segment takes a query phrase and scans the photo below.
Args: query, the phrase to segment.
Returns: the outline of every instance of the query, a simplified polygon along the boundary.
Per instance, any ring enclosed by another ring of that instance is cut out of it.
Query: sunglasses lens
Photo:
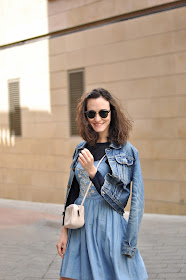
[[[106,118],[108,115],[109,111],[105,110],[101,110],[99,113],[99,114],[101,117],[102,118]]]
[[[96,114],[97,113],[93,110],[89,110],[91,111],[87,111],[86,114],[88,117],[88,118],[92,119],[95,118]],[[111,111],[109,110],[110,111],[106,110],[101,110],[100,109],[99,114],[101,118],[106,118],[107,117],[109,112]]]
[[[95,117],[96,113],[95,111],[91,110],[92,111],[88,111],[87,114],[88,118],[93,119]]]

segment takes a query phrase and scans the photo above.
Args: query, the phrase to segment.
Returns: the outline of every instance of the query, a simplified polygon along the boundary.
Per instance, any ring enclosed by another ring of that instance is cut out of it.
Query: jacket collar
[[[77,149],[79,150],[83,149],[87,142],[86,141],[82,141],[82,142],[78,144]]]
[[[116,144],[112,142],[109,147],[112,148],[116,149],[120,149],[121,147],[121,145],[116,145]]]
[[[111,142],[109,146],[111,148],[116,149],[120,149],[121,147],[121,145],[116,145],[115,143]],[[84,148],[87,142],[86,141],[82,141],[78,146],[77,149],[80,150]]]

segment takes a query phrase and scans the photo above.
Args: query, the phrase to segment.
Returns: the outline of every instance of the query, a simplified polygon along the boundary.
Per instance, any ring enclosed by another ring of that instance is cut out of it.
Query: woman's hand
[[[94,158],[93,156],[87,148],[84,148],[79,154],[79,155],[78,159],[83,168],[86,170],[89,175],[90,178],[92,179],[95,175],[97,171],[97,169],[94,165]]]
[[[64,255],[65,253],[68,240],[67,227],[66,229],[63,225],[62,227],[61,234],[59,239],[56,245],[58,252],[59,255],[63,258],[64,258]]]

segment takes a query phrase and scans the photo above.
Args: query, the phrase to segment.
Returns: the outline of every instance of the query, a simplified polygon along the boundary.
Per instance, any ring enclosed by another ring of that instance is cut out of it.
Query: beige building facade
[[[83,68],[84,78],[84,91],[87,92],[96,87],[104,87],[114,94],[118,98],[133,120],[133,130],[129,140],[139,151],[144,181],[145,195],[145,212],[149,213],[186,214],[186,65],[186,12],[185,1],[124,0],[82,0],[18,1],[15,7],[15,1],[10,0],[0,2],[0,24],[5,26],[0,39],[0,162],[0,197],[23,200],[58,203],[64,203],[70,165],[74,148],[81,140],[80,136],[71,135],[70,127],[71,123],[69,91],[69,71],[77,71]],[[19,81],[19,86],[21,117],[21,135],[17,136],[10,134],[10,106],[8,84],[12,81]]]

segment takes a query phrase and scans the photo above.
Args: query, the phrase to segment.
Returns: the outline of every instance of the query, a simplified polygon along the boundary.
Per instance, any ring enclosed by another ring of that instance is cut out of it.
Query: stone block
[[[51,147],[51,139],[41,139],[30,138],[26,138],[18,139],[16,138],[15,142],[15,146],[10,147],[7,149],[7,153],[10,154],[17,154],[21,155],[22,154],[44,154],[42,155],[52,154],[54,153]]]
[[[31,124],[23,124],[22,128],[23,132],[23,136],[26,138],[34,138],[34,137],[39,138],[48,137],[46,138],[51,138],[53,131],[54,124],[50,123],[46,123],[40,124],[42,123],[33,124],[33,123]]]
[[[79,49],[84,49],[86,43],[85,40],[85,31],[81,31],[81,32],[72,33],[65,36],[64,37],[65,44],[66,48],[66,52],[69,52],[70,53]]]
[[[69,137],[69,124],[66,122],[56,122],[54,125],[53,132],[53,136],[51,137],[56,138],[61,138],[65,139]]]
[[[152,138],[152,126],[153,122],[152,119],[136,119],[134,123],[133,124],[133,129],[132,133],[136,141],[137,138],[138,139],[148,139]]]
[[[166,180],[175,181],[184,181],[185,179],[185,175],[183,171],[185,166],[185,161],[179,160],[171,160],[167,159],[155,160],[151,160],[141,159],[141,164],[143,172],[143,176],[144,180],[147,179],[162,181]]]
[[[22,108],[21,115],[22,120],[22,124],[26,124],[42,122],[47,122],[51,121],[51,116],[50,111],[44,110],[30,110],[27,108]]]
[[[145,78],[155,76],[162,76],[170,74],[173,74],[175,70],[174,56],[172,55],[164,55],[166,56],[143,58],[138,60],[134,60],[123,62],[118,63],[108,64],[104,66],[104,82],[122,80]]]
[[[86,70],[85,83],[90,85],[93,84],[99,83],[101,84],[104,79],[104,66],[102,65],[99,66],[95,65],[97,66],[87,67]]]
[[[45,192],[37,190],[33,190],[32,193],[32,201],[38,202],[55,203],[62,203],[62,198],[61,200],[62,194],[63,192],[59,190],[56,191],[55,189],[50,191]]]
[[[59,54],[54,56],[50,56],[49,66],[50,68],[50,72],[53,72],[62,71],[67,68],[68,63],[66,54],[62,53],[64,54]]]
[[[167,55],[155,57],[144,58],[137,60],[127,61],[125,64],[126,69],[126,73],[125,78],[130,79],[140,78],[156,76],[162,76],[175,73],[174,72],[174,57],[171,53],[171,55]]]
[[[185,91],[186,83],[185,75],[184,73],[182,74],[176,75],[175,77],[176,93],[178,95],[185,95]]]
[[[66,44],[65,37],[63,36],[58,36],[60,37],[53,38],[49,40],[49,52],[50,56],[55,55],[61,54],[65,52],[66,52]]]
[[[181,9],[177,9],[172,11],[172,13],[170,13],[171,17],[172,17],[172,21],[174,25],[175,26],[173,26],[175,30],[181,30],[179,29],[183,30],[186,26],[185,18],[186,8],[186,7],[182,7]]]
[[[1,198],[5,198],[6,196],[5,189],[5,185],[1,180],[0,182],[0,196]]]
[[[103,56],[103,61],[105,64],[108,63],[120,62],[135,57],[133,52],[134,50],[132,47],[133,41],[126,41],[124,42],[118,42],[109,44],[109,45],[104,46],[103,45],[104,49],[102,47],[102,54],[103,52],[102,58]]]
[[[177,136],[180,138],[186,138],[186,120],[184,116],[183,118],[181,118],[177,119]]]
[[[105,56],[105,52],[107,47],[105,46],[95,46],[93,47],[85,48],[84,51],[85,61],[85,65],[88,66],[104,64],[105,60],[104,58]]]
[[[157,139],[159,138],[163,139],[164,138],[173,138],[177,137],[177,119],[175,118],[162,118],[158,119],[153,119],[152,122],[152,137]]]
[[[176,73],[185,73],[186,71],[186,52],[179,52],[175,54],[175,61]]]
[[[19,194],[19,188],[17,184],[15,183],[13,184],[4,184],[4,198],[14,199],[18,199],[18,200],[20,199]]]
[[[123,104],[127,104],[127,109],[128,113],[132,116],[133,119],[144,119],[151,118],[152,113],[152,109],[153,103],[150,98],[146,99],[148,98],[144,99],[133,99],[129,100]]]
[[[130,78],[129,77],[128,74],[128,67],[127,63],[129,62],[115,62],[117,63],[108,64],[104,65],[104,77],[103,81],[106,82],[121,80]]]
[[[72,158],[71,157],[67,157],[63,156],[63,158],[61,157],[57,157],[56,160],[56,171],[58,171],[65,172],[65,173],[69,172],[69,168],[71,164],[72,160]]]
[[[51,107],[52,115],[51,113],[52,121],[55,122],[60,122],[64,121],[65,122],[69,122],[69,110],[68,106],[64,105],[54,105]]]
[[[180,160],[186,160],[186,140],[184,139],[180,139],[174,138],[176,139],[148,139],[150,140],[144,139],[136,139],[134,142],[135,147],[137,148],[141,156],[141,158],[146,159],[159,159]]]
[[[179,99],[178,97],[162,97],[160,98],[153,98],[152,101],[152,117],[155,118],[167,118],[176,117],[178,113],[177,106]]]
[[[51,89],[57,89],[66,88],[67,86],[67,73],[65,71],[62,71],[58,72],[54,72],[50,73],[50,85]]]
[[[13,155],[3,155],[2,158],[2,166],[5,168],[15,168],[29,170],[36,170],[51,171],[55,170],[56,166],[56,158],[55,156],[39,155],[31,155],[27,154],[21,155],[11,154]]]
[[[108,90],[107,83],[103,83],[97,82],[98,83],[94,82],[96,83],[91,83],[91,84],[86,86],[86,90],[85,90],[87,93],[91,91],[96,88],[99,88],[100,86]]]
[[[179,182],[180,196],[180,203],[182,204],[186,204],[186,187],[185,182]]]
[[[55,139],[52,143],[52,150],[54,151],[54,155],[61,156],[69,156],[70,154],[73,155],[73,153],[70,153],[71,147],[70,148],[71,144],[70,146],[69,140],[59,139]]]
[[[174,41],[175,49],[177,52],[180,51],[184,51],[186,48],[186,28],[184,29],[178,30],[175,32],[174,33]]]
[[[67,17],[66,13],[60,12],[56,13],[58,14],[51,15],[48,19],[48,31],[50,32],[54,32],[68,27],[71,27],[67,25]],[[60,2],[59,0],[58,2]]]
[[[164,181],[156,180],[152,180],[148,179],[144,181],[145,199],[148,200],[163,201],[176,203],[180,203],[180,193],[179,182]]]
[[[29,139],[31,140],[27,142],[31,142],[30,147],[28,145],[28,149],[29,153],[37,155],[53,155],[54,153],[53,149],[52,148],[52,144],[53,140],[48,138],[43,139],[39,138],[41,139],[37,138],[39,139]],[[29,145],[29,143],[26,144]]]
[[[176,95],[177,87],[179,87],[179,92],[183,89],[181,88],[180,83],[184,84],[184,80],[175,76],[163,76],[159,77],[146,77],[138,79],[126,80],[122,80],[114,82],[109,82],[108,81],[107,86],[111,91],[115,96],[116,94],[119,99],[132,99],[136,100],[138,98],[146,98],[159,97],[174,96]]]
[[[6,184],[17,184],[18,186],[21,185],[31,185],[32,175],[32,171],[30,170],[11,168],[13,169],[8,168],[10,169],[2,169],[3,177],[3,183]]]
[[[67,60],[66,69],[68,70],[82,68],[86,65],[85,60],[85,56],[84,49],[77,49],[79,50],[75,50],[71,52],[67,52],[66,55],[66,62]]]
[[[55,188],[55,171],[50,171],[52,172],[46,171],[34,170],[32,173],[31,181],[32,189],[36,189],[37,190],[47,191],[51,189]]]
[[[24,137],[28,137],[33,138],[35,135],[35,138],[48,138],[63,137],[65,138],[69,136],[69,127],[68,123],[64,121],[65,122],[42,123],[44,124],[32,124],[23,126],[24,136]]]
[[[17,199],[19,200],[32,201],[32,194],[33,190],[31,185],[19,185],[17,189],[17,191],[18,195],[17,193],[18,198]]]
[[[181,204],[170,202],[162,201],[148,200],[148,198],[145,202],[145,213],[155,213],[160,214],[162,213],[172,215],[185,215],[186,211],[186,204],[181,205]]]
[[[8,127],[9,125],[9,117],[8,112],[6,112],[2,113],[0,108],[0,129],[4,129]]]
[[[94,28],[96,29],[92,29],[86,30],[84,34],[85,38],[85,48],[93,47],[102,45],[106,45],[111,43],[115,41],[114,37],[114,33],[111,28],[113,27],[106,25],[105,26]],[[115,26],[115,24],[112,25]],[[113,36],[110,35],[112,34]],[[119,39],[119,36],[118,37]]]
[[[51,106],[58,105],[66,105],[67,107],[68,103],[68,94],[67,89],[54,89],[52,90],[51,91]]]
[[[76,147],[83,139],[79,136],[73,136],[75,137],[71,137],[69,140],[70,144],[70,149],[69,154],[71,158],[71,160],[74,153]]]
[[[69,167],[69,171],[67,172],[55,172],[55,182],[56,188],[63,189],[66,194],[66,192],[67,186],[70,173],[70,165]]]
[[[104,55],[104,63],[114,62],[140,58],[148,57],[165,54],[175,51],[174,46],[173,34],[171,33],[166,33],[168,34],[163,34],[153,35],[146,37],[139,38],[131,40],[124,41],[116,43],[114,43],[104,46],[104,53],[102,49],[102,51]]]
[[[186,117],[186,96],[181,96],[177,98],[177,105],[176,103],[177,107],[176,105],[177,109],[177,116],[182,117]]]
[[[167,12],[154,14],[143,17],[136,18],[132,20],[128,21],[126,21],[122,24],[125,24],[125,35],[124,33],[125,39],[131,39],[143,37],[148,36],[154,34],[159,34],[168,32],[174,30],[174,22],[172,21],[171,14],[172,11],[165,11]]]

